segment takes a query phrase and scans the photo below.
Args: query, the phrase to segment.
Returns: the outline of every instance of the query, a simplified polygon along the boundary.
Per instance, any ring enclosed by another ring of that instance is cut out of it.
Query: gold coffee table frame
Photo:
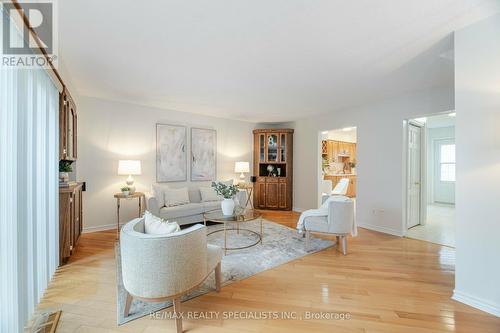
[[[263,242],[263,225],[262,214],[252,209],[246,210],[237,209],[233,215],[223,215],[221,210],[215,210],[203,214],[205,226],[207,221],[223,224],[223,229],[216,230],[208,233],[207,236],[211,235],[218,232],[224,232],[224,254],[227,254],[227,250],[239,250],[249,248]],[[227,232],[235,230],[239,234],[240,230],[249,232],[258,236],[258,240],[250,245],[239,247],[227,247]],[[255,220],[260,219],[260,233],[249,229],[240,228],[240,223],[255,221]],[[236,228],[228,228],[227,225],[232,223],[236,223]]]

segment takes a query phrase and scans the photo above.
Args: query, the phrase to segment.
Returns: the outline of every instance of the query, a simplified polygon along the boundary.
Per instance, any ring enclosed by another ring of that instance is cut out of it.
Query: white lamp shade
[[[141,162],[138,160],[120,160],[118,166],[118,175],[141,175]]]
[[[249,166],[249,162],[235,162],[235,167],[234,171],[237,173],[246,173],[250,172]]]

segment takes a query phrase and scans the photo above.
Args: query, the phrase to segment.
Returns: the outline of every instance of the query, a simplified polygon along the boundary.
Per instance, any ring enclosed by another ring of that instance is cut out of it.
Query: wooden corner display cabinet
[[[59,102],[59,128],[60,132],[59,137],[59,160],[76,161],[77,157],[77,112],[75,103],[68,90],[64,88],[62,93],[60,93]]]
[[[84,183],[75,183],[65,187],[60,185],[59,192],[59,265],[65,264],[72,253],[74,252],[83,228],[83,220],[82,207]],[[75,102],[65,86],[59,96],[59,160],[75,162],[77,159],[77,113]]]
[[[292,210],[293,198],[293,129],[257,129],[253,131],[254,135],[254,166],[253,170],[256,180],[254,191],[254,206],[258,209],[287,210]]]

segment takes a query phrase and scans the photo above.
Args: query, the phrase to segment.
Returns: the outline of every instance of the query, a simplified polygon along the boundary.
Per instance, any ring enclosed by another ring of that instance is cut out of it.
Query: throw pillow
[[[230,185],[234,185],[234,180],[232,179],[231,179],[224,181],[219,181],[222,183],[229,186]]]
[[[164,202],[166,207],[169,207],[181,205],[190,203],[188,192],[188,190],[185,186],[184,188],[173,189],[169,188],[164,190]]]
[[[201,202],[209,202],[220,201],[224,198],[223,197],[218,195],[212,187],[200,187],[199,189],[201,196]]]
[[[153,195],[156,199],[158,203],[158,207],[161,208],[164,206],[165,206],[164,195],[164,191],[169,188],[168,187],[167,185],[162,185],[154,184],[152,185],[152,189],[151,191]]]
[[[177,222],[169,222],[157,217],[150,213],[151,212],[146,211],[144,215],[145,233],[155,235],[162,235],[169,234],[180,231],[180,227]]]

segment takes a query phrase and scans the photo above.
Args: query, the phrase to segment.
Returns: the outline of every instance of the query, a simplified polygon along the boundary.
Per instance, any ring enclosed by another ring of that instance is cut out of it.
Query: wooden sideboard
[[[81,235],[83,226],[82,201],[83,183],[76,183],[78,184],[67,187],[59,187],[59,261],[60,265],[65,264],[72,253],[75,249]]]
[[[258,209],[287,210],[292,210],[293,200],[293,129],[257,129],[253,131],[254,135],[254,166],[253,170],[256,180],[254,191],[254,207]]]

